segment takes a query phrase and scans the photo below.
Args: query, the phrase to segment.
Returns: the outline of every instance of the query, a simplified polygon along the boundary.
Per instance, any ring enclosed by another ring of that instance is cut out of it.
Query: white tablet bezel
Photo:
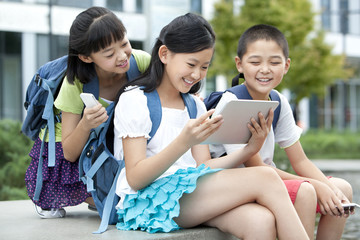
[[[270,109],[272,108],[275,110],[280,103],[277,101],[271,101],[249,100],[238,99],[234,100],[230,100],[219,113],[223,116],[224,121],[218,130],[210,136],[202,144],[246,144],[249,140],[251,136],[251,133],[247,125],[252,117],[258,121],[258,113],[261,112],[266,118]]]

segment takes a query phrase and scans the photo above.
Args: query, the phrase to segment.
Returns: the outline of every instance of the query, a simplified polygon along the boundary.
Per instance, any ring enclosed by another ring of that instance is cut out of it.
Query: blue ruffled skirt
[[[126,195],[123,204],[124,208],[117,211],[118,217],[118,222],[115,226],[120,230],[135,230],[139,229],[150,233],[163,232],[168,232],[180,229],[180,228],[172,218],[179,216],[180,208],[179,200],[184,193],[192,193],[196,188],[196,183],[198,178],[203,175],[219,171],[220,169],[211,169],[203,164],[196,168],[179,169],[177,172],[172,175],[157,180],[147,187],[137,192],[137,194],[130,194]]]

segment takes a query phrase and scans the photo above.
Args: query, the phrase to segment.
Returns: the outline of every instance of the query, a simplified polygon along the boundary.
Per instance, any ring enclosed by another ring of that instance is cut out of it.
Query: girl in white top
[[[214,227],[243,239],[309,239],[291,203],[284,185],[273,169],[265,167],[241,168],[232,169],[251,157],[259,151],[271,126],[273,111],[267,120],[260,114],[260,125],[253,119],[249,125],[252,137],[246,147],[219,159],[211,159],[208,146],[200,144],[222,124],[222,116],[209,118],[213,111],[206,112],[204,104],[194,96],[198,113],[197,119],[189,119],[188,112],[180,93],[194,93],[199,90],[200,82],[206,75],[214,51],[215,35],[209,23],[201,17],[194,14],[186,14],[175,19],[162,29],[153,49],[149,68],[141,78],[127,85],[116,106],[114,123],[115,129],[115,154],[118,159],[125,159],[125,166],[118,179],[116,192],[122,198],[117,206],[119,218],[117,228],[123,230],[139,229],[150,232],[167,232],[183,228],[190,228],[201,224]],[[155,90],[159,95],[162,107],[162,117],[160,125],[151,142],[147,143],[152,124],[147,106],[147,99],[143,92],[150,92]],[[132,85],[141,87],[128,87]]]

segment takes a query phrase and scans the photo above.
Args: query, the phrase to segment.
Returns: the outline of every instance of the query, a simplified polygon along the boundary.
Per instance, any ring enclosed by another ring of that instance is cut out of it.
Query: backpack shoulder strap
[[[155,134],[160,125],[162,116],[162,109],[161,105],[160,98],[157,91],[155,89],[154,91],[148,92],[144,92],[144,94],[147,98],[147,105],[149,110],[151,122],[152,122],[152,126],[151,130],[149,134],[150,136],[150,140],[149,138],[148,143]],[[182,94],[182,97],[187,108],[189,113],[190,118],[196,118],[197,114],[197,109],[195,101],[190,95],[191,94]]]
[[[35,81],[40,81],[37,83],[49,92],[47,96],[46,102],[42,116],[47,122],[49,138],[49,143],[48,149],[49,157],[48,166],[51,167],[55,166],[55,117],[53,109],[54,100],[54,96],[63,79],[64,78],[67,66],[67,56],[62,56],[64,57],[59,58],[48,63],[39,69],[39,73]]]
[[[130,68],[126,73],[126,74],[128,81],[132,81],[133,80],[137,77],[141,75],[141,73],[139,69],[135,58],[133,54],[132,54],[130,58]]]
[[[98,78],[97,76],[93,76],[95,77],[91,79],[91,81],[85,84],[83,84],[83,92],[86,93],[92,93],[97,100],[99,97],[99,83]]]
[[[148,143],[155,134],[160,125],[162,116],[162,109],[161,105],[160,98],[157,91],[155,89],[154,91],[148,92],[144,92],[144,94],[147,98],[147,105],[149,110],[151,122],[152,122],[152,126],[151,130],[149,134],[150,135],[150,139],[149,138]]]
[[[83,92],[90,93],[92,93],[95,97],[97,100],[99,97],[99,82],[97,76],[96,75],[90,82],[83,85]],[[128,71],[126,72],[127,80],[130,81],[141,75],[141,72],[139,71],[137,63],[135,58],[133,54],[132,54],[130,58],[130,67]]]
[[[181,95],[185,104],[185,105],[187,108],[189,115],[191,119],[195,119],[197,116],[197,108],[196,103],[193,97],[189,94],[188,93],[184,94],[182,93]]]
[[[225,92],[221,91],[216,91],[211,93],[210,94],[210,95],[204,99],[204,103],[207,109],[208,110],[212,109],[216,107],[221,98],[223,93]]]
[[[54,100],[54,96],[59,86],[60,86],[66,71],[67,65],[67,55],[57,59],[49,62],[41,67],[39,69],[33,80],[36,84],[44,89],[48,92],[42,115],[42,119],[46,120],[45,132],[43,138],[41,142],[40,155],[39,162],[37,172],[37,178],[35,190],[33,200],[38,201],[41,193],[43,181],[42,174],[42,169],[43,155],[46,132],[48,132],[49,139],[48,144],[48,167],[54,167],[55,165],[56,154],[55,149],[55,120],[56,120],[53,109]]]
[[[278,101],[279,103],[278,107],[276,108],[274,112],[274,116],[272,124],[274,130],[275,130],[277,123],[279,119],[281,108],[281,100],[279,95],[277,91],[273,90],[271,90],[270,95],[271,100],[274,101]]]
[[[240,84],[226,90],[234,94],[239,99],[247,99],[252,100],[252,98],[248,91],[246,86],[244,84]]]

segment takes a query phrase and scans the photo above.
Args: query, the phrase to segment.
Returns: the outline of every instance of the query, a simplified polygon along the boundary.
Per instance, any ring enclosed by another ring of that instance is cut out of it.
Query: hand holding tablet
[[[280,102],[274,101],[244,100],[226,96],[225,97],[225,93],[215,109],[213,116],[220,114],[223,116],[224,122],[217,131],[207,138],[208,139],[202,143],[205,144],[238,144],[247,143],[251,137],[251,133],[248,128],[247,123],[249,123],[251,118],[254,118],[257,122],[259,119],[257,114],[261,111],[265,118],[268,116],[268,113],[271,108],[275,110],[279,103]]]

